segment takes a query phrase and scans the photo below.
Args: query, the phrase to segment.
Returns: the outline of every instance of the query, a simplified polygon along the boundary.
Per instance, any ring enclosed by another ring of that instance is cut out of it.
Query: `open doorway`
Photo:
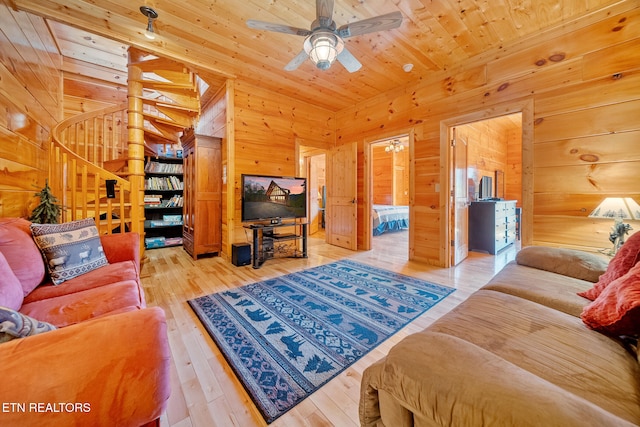
[[[520,236],[520,217],[523,201],[522,168],[522,138],[523,134],[522,112],[456,125],[449,128],[450,152],[449,175],[451,192],[450,213],[450,231],[452,246],[450,257],[451,265],[456,265],[466,258],[468,250],[494,254],[517,242]],[[496,215],[489,215],[486,209],[490,203]]]
[[[298,158],[299,160],[298,165],[297,176],[301,176],[307,178],[307,190],[309,195],[307,199],[308,225],[308,236],[325,240],[326,216],[326,154],[325,150],[309,146],[304,146],[297,143]]]
[[[391,254],[390,248],[394,248],[393,253],[404,259],[408,259],[409,249],[409,225],[410,175],[409,135],[402,135],[370,143],[371,172],[369,178],[371,187],[371,249],[382,249]]]

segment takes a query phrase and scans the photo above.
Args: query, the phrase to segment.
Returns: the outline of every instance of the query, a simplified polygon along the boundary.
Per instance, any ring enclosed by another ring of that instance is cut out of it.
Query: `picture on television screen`
[[[242,175],[242,221],[246,222],[273,219],[302,218],[306,217],[306,179],[298,177],[287,177],[252,175]]]

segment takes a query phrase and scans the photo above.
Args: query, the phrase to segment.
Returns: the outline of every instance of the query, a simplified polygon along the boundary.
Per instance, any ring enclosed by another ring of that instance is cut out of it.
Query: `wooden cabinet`
[[[195,134],[191,128],[184,133],[182,138],[184,167],[184,202],[183,247],[195,260],[201,254],[217,253],[221,252],[221,205],[222,197],[221,142],[220,138]]]
[[[472,202],[469,208],[469,249],[472,250],[486,252],[490,254],[495,254],[516,241],[516,201],[480,201],[478,202]]]

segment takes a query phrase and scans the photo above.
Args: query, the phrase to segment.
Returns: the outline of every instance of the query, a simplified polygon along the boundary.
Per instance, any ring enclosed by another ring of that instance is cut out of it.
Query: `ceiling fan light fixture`
[[[312,62],[321,70],[327,70],[333,63],[344,47],[344,42],[334,34],[328,31],[321,31],[313,34],[305,39],[304,48]]]
[[[144,34],[148,39],[153,40],[156,36],[153,25],[153,21],[158,18],[158,13],[153,9],[147,6],[140,6],[140,12],[148,18],[147,26]]]
[[[396,140],[389,141],[388,145],[385,148],[385,152],[390,153],[397,153],[403,151],[405,147],[404,146],[401,141],[396,139]]]

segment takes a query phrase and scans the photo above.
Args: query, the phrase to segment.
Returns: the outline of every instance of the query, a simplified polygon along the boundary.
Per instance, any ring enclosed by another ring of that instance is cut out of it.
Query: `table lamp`
[[[629,224],[624,224],[622,219],[640,220],[640,205],[631,198],[613,197],[607,197],[588,215],[592,218],[613,218],[615,221],[610,234],[609,239],[613,245],[612,255],[624,244],[625,237],[632,228]]]

